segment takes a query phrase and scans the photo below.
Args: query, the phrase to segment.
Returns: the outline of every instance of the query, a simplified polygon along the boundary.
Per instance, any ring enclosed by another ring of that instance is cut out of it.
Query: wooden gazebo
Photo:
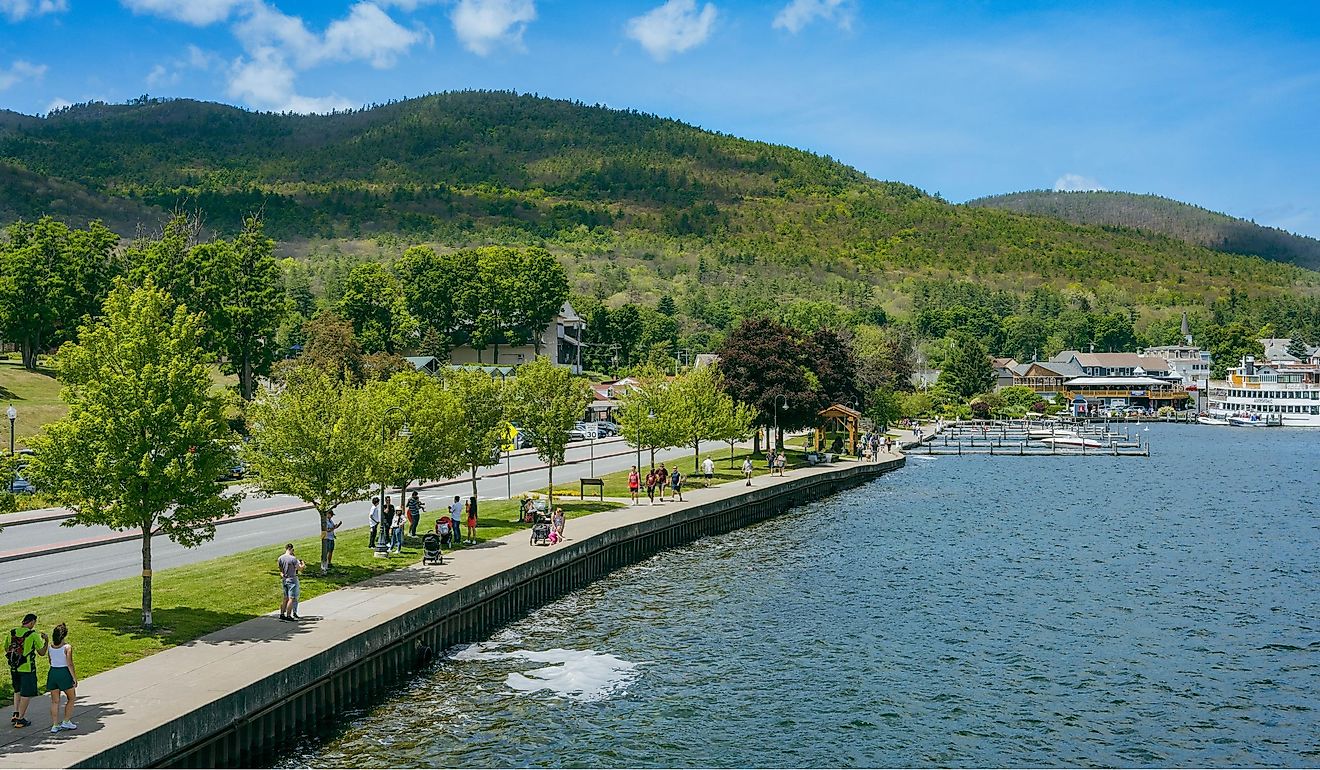
[[[825,435],[829,432],[835,430],[846,430],[849,436],[847,445],[851,454],[856,456],[861,413],[843,404],[835,404],[822,410],[817,414],[820,419],[815,432],[814,449],[819,452],[824,450]]]

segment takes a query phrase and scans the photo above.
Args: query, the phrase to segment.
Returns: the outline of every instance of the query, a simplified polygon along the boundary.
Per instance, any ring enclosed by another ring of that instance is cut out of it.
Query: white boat
[[[1039,441],[1053,446],[1085,448],[1101,448],[1105,446],[1103,443],[1097,440],[1074,435],[1058,435],[1051,437],[1043,438]]]
[[[1027,435],[1030,439],[1037,440],[1059,436],[1077,436],[1074,431],[1061,428],[1032,428],[1027,431]]]
[[[1245,357],[1239,367],[1230,368],[1227,379],[1210,381],[1208,411],[1210,417],[1224,419],[1231,425],[1250,427],[1282,426],[1287,427],[1320,427],[1320,364],[1297,361],[1278,361],[1258,363],[1251,357]]]
[[[1200,424],[1207,425],[1226,426],[1231,424],[1227,419],[1204,416],[1198,416],[1196,421]]]
[[[1238,427],[1265,427],[1278,424],[1269,421],[1260,415],[1254,414],[1240,414],[1231,416],[1227,420],[1227,424]]]

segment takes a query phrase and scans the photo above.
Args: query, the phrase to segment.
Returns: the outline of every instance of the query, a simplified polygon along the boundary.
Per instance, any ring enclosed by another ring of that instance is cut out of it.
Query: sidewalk
[[[74,720],[77,732],[48,733],[46,697],[35,699],[27,714],[34,724],[23,730],[0,728],[0,753],[5,767],[69,767],[181,718],[220,698],[280,674],[291,665],[327,651],[393,619],[405,616],[445,595],[477,584],[510,568],[548,555],[548,547],[529,545],[527,535],[523,531],[447,557],[444,566],[414,565],[302,603],[300,613],[310,619],[298,624],[279,621],[275,616],[278,591],[274,577],[269,586],[255,586],[251,589],[270,592],[272,614],[247,621],[198,640],[79,681]],[[621,508],[570,520],[566,529],[567,542],[584,541],[620,527],[669,515],[693,506],[734,497],[750,491],[743,483],[731,482],[720,486],[685,490],[686,502]],[[797,469],[784,477],[758,476],[753,489],[768,488],[859,464],[841,461],[831,466]],[[272,564],[279,553],[272,549]]]

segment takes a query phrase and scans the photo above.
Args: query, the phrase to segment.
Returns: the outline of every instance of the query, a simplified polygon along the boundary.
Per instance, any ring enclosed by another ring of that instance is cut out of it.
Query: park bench
[[[580,499],[585,499],[585,489],[590,486],[595,488],[599,500],[603,501],[603,493],[604,483],[602,479],[596,478],[580,478],[580,491],[579,495]]]

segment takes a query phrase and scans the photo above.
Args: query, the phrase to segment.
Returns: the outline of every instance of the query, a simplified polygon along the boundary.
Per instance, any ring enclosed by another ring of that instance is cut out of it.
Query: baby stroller
[[[551,529],[551,524],[547,517],[539,511],[536,516],[536,520],[532,527],[530,542],[533,545],[540,544],[549,544]]]
[[[423,557],[423,564],[443,564],[443,556],[440,536],[434,533],[427,533],[422,537]]]

